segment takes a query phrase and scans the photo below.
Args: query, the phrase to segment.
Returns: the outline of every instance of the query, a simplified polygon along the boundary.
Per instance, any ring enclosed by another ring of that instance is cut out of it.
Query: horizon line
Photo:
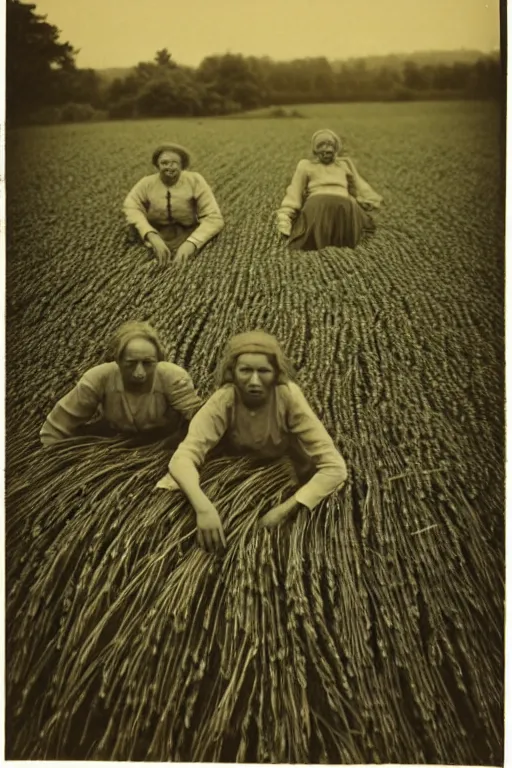
[[[282,59],[278,59],[268,54],[248,54],[228,49],[229,50],[208,53],[203,56],[199,63],[205,59],[211,57],[222,56],[230,54],[236,56],[240,55],[247,58],[267,59],[281,63],[311,59],[318,59],[323,58],[330,62],[335,62],[356,61],[364,59],[386,58],[395,56],[398,57],[426,54],[458,53],[460,52],[487,54],[501,54],[501,46],[499,45],[488,49],[463,47],[450,49],[446,48],[440,49],[419,49],[411,51],[398,51],[386,53],[370,54],[340,58],[330,58],[324,55],[318,54],[311,54],[306,56]],[[97,70],[106,69],[128,69],[136,67],[140,63],[152,63],[154,59],[139,60],[136,64],[116,64],[104,66],[82,65],[84,68]],[[172,52],[170,52],[172,58],[175,64],[180,65],[180,61],[173,58]],[[200,65],[185,64],[181,63],[182,66],[192,67]],[[77,56],[82,52],[79,48],[75,56]]]

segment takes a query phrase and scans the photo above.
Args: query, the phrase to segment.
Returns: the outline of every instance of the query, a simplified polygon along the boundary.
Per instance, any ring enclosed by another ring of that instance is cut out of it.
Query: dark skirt
[[[364,211],[353,197],[346,198],[335,195],[326,194],[313,196],[307,200],[294,223],[289,240],[289,248],[295,250],[318,250],[330,246],[355,248],[365,234],[369,234],[375,230],[375,224],[371,216]]]
[[[197,225],[185,226],[176,222],[177,223],[170,224],[158,229],[159,234],[170,249],[177,249],[194,231],[197,227]]]
[[[166,244],[172,250],[176,249],[197,229],[197,225],[186,226],[176,222],[159,228],[155,228]],[[141,241],[138,231],[134,225],[129,225],[127,236],[127,241],[129,245],[139,244]]]

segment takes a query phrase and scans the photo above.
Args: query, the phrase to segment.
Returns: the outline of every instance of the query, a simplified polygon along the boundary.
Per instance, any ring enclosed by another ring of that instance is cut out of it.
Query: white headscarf
[[[318,145],[321,141],[327,138],[332,141],[334,141],[335,146],[336,154],[340,153],[342,147],[342,143],[340,137],[336,133],[329,129],[320,129],[313,134],[311,141],[311,145],[313,153],[315,153]]]

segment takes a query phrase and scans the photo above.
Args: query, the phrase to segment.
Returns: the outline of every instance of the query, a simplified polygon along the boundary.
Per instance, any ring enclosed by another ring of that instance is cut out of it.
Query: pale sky
[[[179,0],[30,0],[36,4],[36,11],[61,30],[61,41],[68,41],[80,52],[76,60],[79,67],[98,68],[134,66],[140,61],[151,61],[158,49],[168,48],[177,63],[196,67],[207,55],[228,52],[259,56],[267,55],[277,60],[321,56],[331,59],[431,50],[477,49],[485,52],[499,48],[499,0]]]

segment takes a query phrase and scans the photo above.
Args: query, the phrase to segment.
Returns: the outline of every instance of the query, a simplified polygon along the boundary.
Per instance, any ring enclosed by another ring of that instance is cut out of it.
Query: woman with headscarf
[[[301,505],[311,510],[326,497],[345,483],[347,475],[345,462],[323,425],[313,412],[300,388],[291,379],[291,369],[276,338],[262,330],[236,334],[229,342],[220,363],[218,373],[219,388],[192,419],[187,436],[175,452],[169,464],[169,474],[157,486],[170,489],[181,487],[196,513],[198,543],[210,552],[226,542],[219,515],[214,504],[201,489],[199,471],[209,451],[222,442],[228,451],[237,455],[248,454],[262,459],[275,460],[287,455],[291,458],[302,486],[292,497],[270,510],[260,521],[264,527],[275,527]]]
[[[40,439],[44,446],[53,444],[74,436],[89,434],[104,436],[124,435],[131,436],[163,436],[171,433],[190,420],[201,404],[189,374],[179,366],[166,361],[162,344],[157,333],[147,322],[128,322],[118,328],[111,342],[110,351],[113,360],[91,368],[83,375],[74,388],[59,401],[48,416],[40,432]]]
[[[152,154],[152,163],[158,172],[144,177],[131,190],[124,201],[123,210],[128,224],[135,228],[146,246],[154,251],[160,265],[165,266],[169,263],[172,251],[176,249],[175,263],[180,264],[196,253],[209,241],[223,229],[224,221],[212,190],[201,174],[189,170],[191,160],[189,151],[177,143],[167,143],[157,147]]]
[[[277,215],[279,232],[289,238],[289,248],[295,250],[318,250],[330,246],[355,248],[364,233],[374,231],[375,224],[368,212],[379,207],[382,199],[359,174],[354,163],[349,157],[341,155],[342,145],[339,136],[329,129],[321,129],[313,135],[311,145],[313,159],[304,159],[299,162]]]
[[[219,388],[191,420],[188,437],[180,443],[164,483],[185,493],[150,493],[170,452],[161,442],[139,451],[125,451],[123,444],[60,446],[39,452],[31,460],[29,476],[12,493],[9,501],[8,620],[8,698],[10,753],[18,759],[244,762],[245,722],[274,697],[273,674],[286,674],[287,695],[281,707],[273,710],[291,740],[302,688],[289,660],[297,653],[311,669],[307,684],[325,701],[322,675],[317,675],[324,635],[313,645],[299,637],[293,606],[301,607],[295,587],[312,582],[315,589],[335,558],[327,542],[339,542],[347,528],[339,513],[346,508],[344,494],[336,495],[319,516],[309,513],[346,482],[346,464],[291,376],[292,371],[276,339],[263,331],[232,336],[218,364]],[[272,537],[257,528],[277,525],[297,509],[294,530]],[[269,762],[249,735],[248,762]],[[231,555],[215,559],[205,555],[224,544],[224,525]],[[293,641],[276,667],[268,660],[284,648],[277,636]],[[294,753],[290,745],[271,755],[305,757],[303,745]],[[214,445],[219,449],[200,473],[201,466]],[[291,474],[283,457],[290,456],[297,471]],[[343,589],[344,562],[339,561],[340,581]],[[256,682],[260,706],[251,694]],[[271,724],[261,738],[270,740]],[[306,563],[307,547],[315,557]]]

